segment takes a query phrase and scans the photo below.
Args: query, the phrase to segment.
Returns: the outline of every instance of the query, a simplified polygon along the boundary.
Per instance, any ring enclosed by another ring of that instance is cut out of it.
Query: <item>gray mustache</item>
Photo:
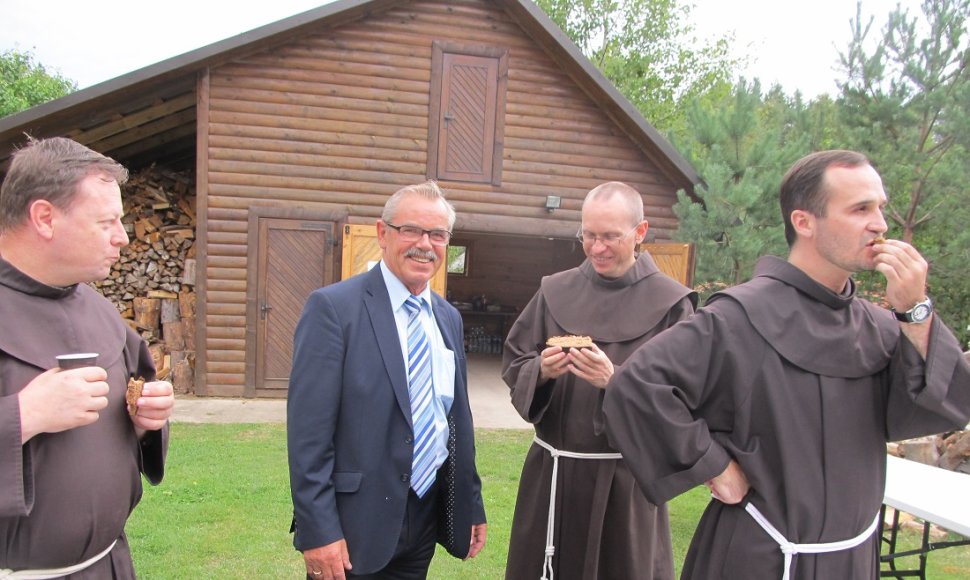
[[[436,262],[438,258],[434,251],[425,251],[418,248],[413,247],[408,249],[405,253],[405,257],[422,258],[431,260],[432,262]]]

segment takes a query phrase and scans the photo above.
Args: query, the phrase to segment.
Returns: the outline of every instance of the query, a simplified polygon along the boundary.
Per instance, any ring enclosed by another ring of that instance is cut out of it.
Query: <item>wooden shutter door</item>
[[[648,251],[660,270],[664,273],[688,287],[692,287],[694,271],[694,248],[691,243],[645,243],[640,245],[641,251]]]

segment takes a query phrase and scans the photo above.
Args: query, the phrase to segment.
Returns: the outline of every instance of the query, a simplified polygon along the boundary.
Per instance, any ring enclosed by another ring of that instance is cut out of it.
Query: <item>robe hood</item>
[[[841,294],[834,293],[785,260],[771,256],[760,258],[755,269],[755,277],[747,283],[716,293],[708,300],[709,305],[720,299],[733,299],[741,305],[753,327],[779,355],[794,365],[808,372],[832,377],[859,378],[874,374],[887,367],[899,340],[900,333],[898,323],[889,311],[856,297],[854,282],[850,279],[846,291]],[[845,332],[845,328],[851,328],[854,332]],[[810,299],[806,302],[799,295]]]
[[[4,259],[0,258],[0,321],[16,327],[17,331],[0,333],[0,350],[13,357],[42,369],[57,367],[56,355],[69,353],[94,352],[99,353],[98,366],[109,368],[122,356],[126,343],[125,327],[117,323],[119,315],[109,301],[84,299],[88,293],[98,293],[84,283],[62,288],[46,285],[26,275]],[[38,298],[46,300],[44,308],[38,308]],[[83,309],[85,315],[79,319],[76,312]]]
[[[570,334],[589,335],[596,343],[628,342],[640,337],[649,332],[665,317],[672,306],[687,295],[696,308],[697,294],[660,272],[650,255],[644,251],[624,275],[615,279],[608,279],[598,275],[588,259],[579,267],[544,277],[541,284],[541,291],[547,302],[549,312],[558,325]],[[638,284],[653,284],[653,292],[639,292]],[[585,278],[590,284],[580,283]],[[618,312],[626,314],[617,317]]]

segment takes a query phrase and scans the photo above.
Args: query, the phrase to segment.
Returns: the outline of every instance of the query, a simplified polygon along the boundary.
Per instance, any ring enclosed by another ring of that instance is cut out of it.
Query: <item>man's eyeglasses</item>
[[[577,234],[577,238],[584,244],[594,245],[597,240],[606,245],[614,245],[626,238],[636,231],[638,226],[634,226],[634,228],[623,234],[610,233],[602,235],[596,235],[581,229]]]
[[[416,242],[422,239],[425,234],[427,234],[432,245],[439,246],[447,246],[451,238],[452,232],[441,229],[435,229],[429,230],[407,225],[401,226],[395,225],[384,221],[385,225],[397,231],[402,240],[406,242]]]

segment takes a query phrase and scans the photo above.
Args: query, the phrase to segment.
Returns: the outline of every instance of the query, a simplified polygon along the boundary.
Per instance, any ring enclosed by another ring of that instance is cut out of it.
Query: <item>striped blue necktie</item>
[[[430,344],[420,320],[421,299],[412,295],[404,302],[409,314],[408,327],[408,380],[414,438],[414,447],[412,463],[411,486],[419,497],[423,497],[435,480],[434,461],[435,457],[434,446],[435,431],[433,401],[432,369]]]

